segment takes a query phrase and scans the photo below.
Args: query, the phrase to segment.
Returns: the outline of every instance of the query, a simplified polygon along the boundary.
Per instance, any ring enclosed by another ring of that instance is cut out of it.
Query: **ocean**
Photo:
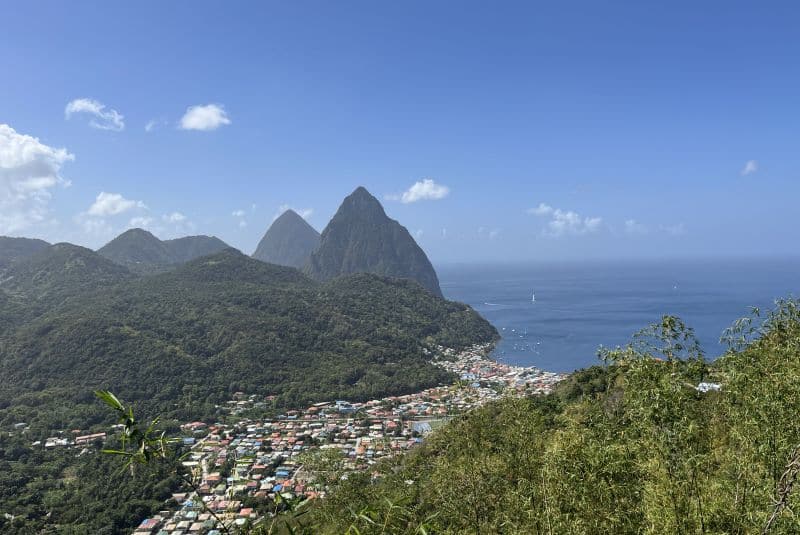
[[[775,298],[800,296],[800,259],[738,260],[699,260],[587,262],[540,264],[470,265],[455,264],[436,266],[445,298],[469,304],[496,327],[502,336],[493,357],[515,365],[535,366],[548,371],[567,372],[599,363],[596,352],[600,345],[611,347],[627,343],[635,332],[667,314],[679,316],[694,330],[707,357],[716,358],[726,349],[718,342],[722,332],[738,318],[749,314],[751,307],[772,308]]]

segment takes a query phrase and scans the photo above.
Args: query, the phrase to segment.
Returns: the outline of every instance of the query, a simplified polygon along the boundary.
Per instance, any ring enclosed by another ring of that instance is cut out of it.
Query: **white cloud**
[[[549,215],[553,213],[554,209],[550,206],[544,203],[540,203],[537,207],[528,209],[526,213],[539,216]]]
[[[195,224],[189,220],[187,216],[177,211],[164,214],[159,218],[149,216],[145,215],[133,217],[127,223],[126,228],[142,228],[147,230],[162,239],[169,239],[184,236],[195,232]]]
[[[73,99],[68,103],[65,109],[65,118],[69,120],[73,114],[87,114],[92,116],[89,123],[91,127],[103,130],[121,131],[125,128],[124,120],[124,116],[114,109],[107,109],[104,104],[96,100],[85,98]]]
[[[247,214],[246,210],[242,209],[235,209],[231,214],[234,218],[238,219],[238,224],[239,228],[246,228],[248,224],[245,218]]]
[[[418,229],[415,233],[415,235],[416,239],[420,239],[424,235],[424,231],[422,229]]]
[[[137,208],[146,208],[145,204],[141,201],[137,201],[124,198],[121,194],[113,193],[101,192],[97,197],[95,201],[87,211],[88,215],[100,217],[117,215],[131,210]]]
[[[448,187],[437,183],[431,179],[424,179],[415,183],[406,191],[399,195],[385,195],[386,200],[398,200],[406,204],[424,200],[439,200],[449,196],[450,190]]]
[[[741,176],[746,176],[757,172],[759,168],[758,162],[755,160],[748,160],[740,172]]]
[[[181,119],[180,124],[180,128],[184,130],[190,130],[209,131],[217,129],[221,126],[231,124],[226,112],[222,106],[217,104],[190,106]]]
[[[144,130],[149,133],[163,126],[168,124],[167,120],[163,118],[154,118],[145,123]]]
[[[567,235],[581,235],[593,233],[600,229],[602,222],[602,218],[598,217],[584,217],[573,211],[563,210],[552,207],[544,203],[540,203],[538,207],[527,210],[528,213],[542,217],[549,217],[550,219],[543,234],[552,237],[559,237]]]
[[[626,233],[634,235],[639,234],[645,234],[648,232],[648,228],[643,224],[640,223],[633,219],[629,219],[625,221],[624,228]]]
[[[151,226],[153,222],[153,218],[145,216],[132,217],[128,223],[128,227],[135,228],[147,228]]]
[[[281,215],[285,212],[290,209],[294,211],[304,219],[307,220],[312,216],[314,211],[313,208],[309,208],[301,209],[295,208],[287,204],[283,204],[279,206],[277,211],[273,217],[273,221],[277,219]]]
[[[176,211],[165,215],[161,217],[165,222],[172,223],[180,223],[186,221],[187,217],[181,213]]]
[[[45,220],[48,213],[48,202],[52,194],[52,189],[58,185],[68,186],[69,182],[61,177],[60,172],[63,164],[74,159],[74,155],[63,148],[54,148],[40,142],[38,138],[18,133],[10,125],[0,123],[0,233],[7,234],[19,232]]]

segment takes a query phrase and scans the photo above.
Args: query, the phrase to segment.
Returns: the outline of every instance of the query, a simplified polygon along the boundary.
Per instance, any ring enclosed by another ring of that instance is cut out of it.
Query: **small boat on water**
[[[532,294],[532,297],[531,302],[534,303],[536,302],[535,293],[534,291]]]

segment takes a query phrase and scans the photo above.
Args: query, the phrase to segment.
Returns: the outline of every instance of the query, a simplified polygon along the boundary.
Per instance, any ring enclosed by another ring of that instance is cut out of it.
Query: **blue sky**
[[[435,262],[669,256],[784,255],[796,254],[795,212],[800,186],[800,61],[800,7],[791,2],[671,2],[659,7],[640,2],[296,2],[235,4],[198,2],[77,3],[28,1],[1,6],[0,69],[0,234],[34,236],[97,247],[132,224],[147,226],[163,239],[187,234],[214,234],[249,253],[282,206],[305,210],[312,225],[321,230],[346,194],[361,184],[381,199],[388,213],[410,229]]]

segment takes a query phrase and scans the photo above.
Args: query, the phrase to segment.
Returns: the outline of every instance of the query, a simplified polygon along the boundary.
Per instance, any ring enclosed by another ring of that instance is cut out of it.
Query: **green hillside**
[[[48,243],[42,240],[25,238],[0,236],[0,270],[5,268],[15,261],[26,258],[48,247]]]
[[[23,296],[37,296],[40,306],[35,313],[27,309],[28,320],[0,332],[0,377],[0,404],[10,408],[1,413],[0,425],[22,420],[47,428],[80,425],[85,411],[98,410],[89,397],[93,389],[110,388],[149,411],[187,418],[213,414],[215,403],[226,402],[237,390],[265,396],[276,395],[276,407],[294,407],[313,401],[342,397],[356,399],[413,391],[448,380],[447,374],[427,361],[421,349],[437,342],[455,347],[492,340],[497,331],[467,306],[438,299],[414,282],[360,274],[317,283],[294,269],[259,262],[231,249],[217,255],[196,260],[167,273],[137,279],[121,271],[118,283],[64,300],[53,288],[52,280],[32,268],[28,279],[19,278],[14,300],[0,300],[0,329],[18,316]],[[99,265],[124,270],[89,251],[88,256]],[[59,411],[42,411],[58,398]],[[94,267],[83,249],[82,266]],[[63,405],[76,407],[71,418]],[[72,286],[82,279],[76,276],[68,278]],[[94,272],[84,280],[96,280]]]
[[[207,236],[190,236],[169,240],[161,240],[146,230],[136,228],[125,231],[97,251],[102,256],[118,264],[127,268],[134,273],[147,274],[157,273],[169,270],[178,265],[200,257],[218,253],[230,247],[219,238]]]
[[[668,533],[799,533],[800,519],[793,514],[800,499],[793,487],[800,471],[800,421],[796,418],[800,399],[800,313],[795,302],[785,302],[766,318],[741,321],[727,334],[733,349],[712,364],[705,362],[694,345],[691,332],[674,318],[665,317],[663,323],[645,331],[628,347],[601,353],[609,365],[576,372],[555,394],[543,398],[509,399],[482,407],[435,432],[417,452],[373,470],[341,481],[332,496],[314,511],[319,532],[342,533],[355,527],[358,533],[420,533],[421,525],[429,533],[585,534]],[[721,385],[721,390],[702,391],[696,388],[703,381]]]

